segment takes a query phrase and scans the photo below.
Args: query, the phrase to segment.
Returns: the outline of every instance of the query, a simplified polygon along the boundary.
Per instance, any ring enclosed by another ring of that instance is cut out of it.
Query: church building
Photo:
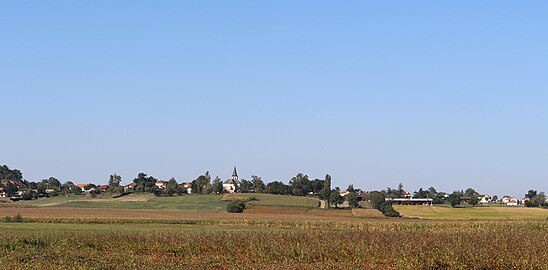
[[[233,193],[240,192],[240,181],[238,180],[238,176],[237,171],[235,166],[233,172],[233,173],[231,178],[224,181],[223,184],[223,188],[225,192],[229,193]]]

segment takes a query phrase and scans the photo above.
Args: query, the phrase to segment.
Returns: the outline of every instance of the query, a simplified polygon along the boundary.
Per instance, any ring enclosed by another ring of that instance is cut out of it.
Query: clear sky
[[[192,180],[207,170],[223,179],[230,177],[233,166],[237,164],[241,179],[259,174],[265,181],[281,180],[287,182],[300,171],[315,179],[331,173],[335,185],[345,187],[350,183],[365,190],[382,189],[402,182],[408,191],[431,186],[447,192],[473,187],[480,193],[521,196],[529,189],[548,190],[548,1],[284,1],[0,1],[0,163],[20,169],[26,179],[34,182],[53,175],[63,181],[106,183],[110,174],[119,173],[127,184],[141,171],[162,179]]]

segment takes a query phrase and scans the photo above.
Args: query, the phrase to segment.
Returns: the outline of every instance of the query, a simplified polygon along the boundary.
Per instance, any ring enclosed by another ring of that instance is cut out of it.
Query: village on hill
[[[520,199],[506,195],[499,197],[495,195],[480,194],[472,188],[451,193],[438,191],[433,187],[412,192],[406,191],[401,183],[396,189],[389,188],[379,191],[367,191],[356,188],[351,184],[345,189],[331,187],[331,176],[326,174],[325,179],[309,179],[307,175],[299,173],[286,184],[280,181],[273,181],[265,184],[261,177],[253,175],[250,180],[240,179],[236,167],[233,168],[232,175],[223,181],[218,176],[212,180],[208,171],[194,180],[185,182],[178,182],[174,177],[167,181],[155,178],[144,173],[139,173],[133,181],[125,185],[121,185],[121,177],[115,174],[111,175],[107,185],[100,185],[92,183],[75,183],[68,181],[64,183],[53,177],[37,182],[30,182],[23,179],[21,171],[16,169],[11,169],[6,165],[2,165],[0,175],[0,197],[9,199],[13,201],[24,200],[32,200],[40,198],[83,194],[90,197],[109,195],[115,197],[124,196],[133,193],[151,193],[157,196],[175,196],[209,194],[260,193],[299,196],[317,197],[321,202],[318,206],[323,208],[330,207],[360,207],[362,202],[370,202],[375,199],[392,204],[426,205],[445,204],[455,207],[473,207],[477,205],[490,206],[511,206],[544,207],[548,206],[548,201],[544,192],[538,192],[532,189]],[[390,210],[391,215],[397,215]]]

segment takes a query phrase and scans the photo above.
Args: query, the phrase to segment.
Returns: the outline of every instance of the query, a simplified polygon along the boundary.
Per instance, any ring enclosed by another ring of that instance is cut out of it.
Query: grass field
[[[118,198],[92,198],[88,199],[83,196],[75,196],[47,198],[29,201],[24,201],[18,202],[19,205],[24,206],[49,207],[62,208],[85,208],[108,209],[135,209],[158,210],[175,210],[195,212],[222,212],[226,211],[226,205],[228,202],[220,200],[223,195],[201,195],[183,196],[157,197],[151,194],[143,193],[138,194],[132,194]]]
[[[405,217],[433,219],[466,220],[502,220],[511,219],[516,220],[533,219],[548,220],[548,210],[540,208],[514,207],[484,207],[462,208],[454,208],[443,206],[426,206],[422,205],[418,206],[408,205],[394,205],[394,208],[398,211]]]
[[[319,199],[312,197],[292,196],[269,194],[225,194],[222,199],[225,200],[241,200],[246,201],[251,198],[256,199],[247,203],[251,206],[278,206],[301,207],[311,207],[315,208],[319,207]]]

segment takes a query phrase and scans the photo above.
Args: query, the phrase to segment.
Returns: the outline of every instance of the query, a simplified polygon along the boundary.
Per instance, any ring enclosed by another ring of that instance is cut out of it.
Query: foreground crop
[[[548,222],[379,222],[369,221],[365,222],[341,222],[337,229],[328,229],[333,223],[307,223],[308,227],[293,223],[272,223],[269,227],[249,225],[243,226],[228,222],[224,225],[127,224],[63,224],[39,223],[1,224],[0,264],[6,269],[50,269],[69,268],[92,269],[201,269],[206,268],[229,269],[316,269],[350,268],[363,269],[547,269],[548,254],[546,248],[548,240]]]

